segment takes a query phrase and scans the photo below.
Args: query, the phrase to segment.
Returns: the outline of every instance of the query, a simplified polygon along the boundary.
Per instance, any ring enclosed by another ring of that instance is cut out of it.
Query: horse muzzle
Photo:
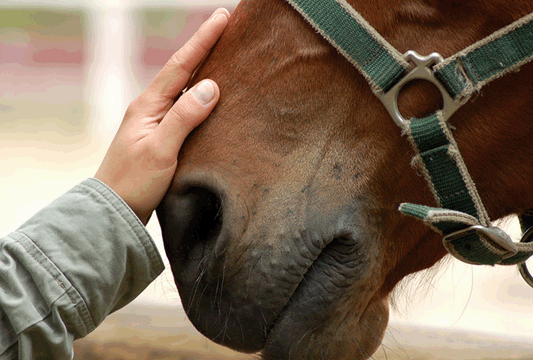
[[[315,358],[298,354],[309,354],[327,349],[330,337],[323,332],[336,332],[339,315],[356,324],[374,305],[379,284],[372,272],[376,263],[375,241],[365,238],[374,232],[368,230],[368,225],[361,223],[360,211],[364,205],[356,202],[340,207],[323,204],[312,198],[312,189],[307,189],[307,194],[283,186],[267,188],[256,184],[246,194],[225,178],[209,173],[179,175],[158,209],[165,247],[180,296],[187,315],[198,330],[213,341],[243,352],[262,351],[266,359]],[[351,313],[342,315],[344,308]],[[323,345],[317,339],[326,339]]]

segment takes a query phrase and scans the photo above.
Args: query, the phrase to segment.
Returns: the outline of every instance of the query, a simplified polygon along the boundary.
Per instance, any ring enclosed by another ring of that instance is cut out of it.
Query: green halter
[[[502,265],[520,264],[533,255],[533,243],[529,243],[529,235],[525,236],[522,243],[514,243],[505,232],[491,225],[489,217],[464,162],[447,122],[451,115],[485,84],[518,68],[533,59],[533,13],[500,30],[445,60],[436,52],[424,58],[411,50],[403,56],[374,29],[344,0],[287,0],[320,34],[360,71],[369,83],[373,91],[382,101],[394,120],[408,137],[416,152],[413,162],[424,174],[438,204],[438,208],[406,203],[400,205],[399,211],[420,219],[444,236],[443,244],[454,257],[471,264]],[[414,118],[407,120],[402,117],[397,108],[398,93],[405,84],[417,78],[432,82],[441,92],[444,102],[444,108],[423,119]],[[528,272],[524,264],[522,271]]]

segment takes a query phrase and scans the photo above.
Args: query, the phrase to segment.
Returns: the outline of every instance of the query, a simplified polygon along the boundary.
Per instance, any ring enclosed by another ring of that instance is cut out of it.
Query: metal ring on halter
[[[397,125],[402,128],[410,121],[403,117],[398,108],[398,101],[399,93],[406,84],[414,80],[424,80],[429,82],[436,86],[441,93],[443,101],[443,107],[442,112],[445,120],[448,120],[451,116],[462,104],[454,102],[454,100],[449,94],[442,84],[435,76],[432,70],[433,66],[443,61],[442,55],[436,53],[432,53],[427,56],[422,56],[411,50],[404,54],[404,58],[409,62],[413,64],[414,68],[387,92],[382,94],[377,95],[382,102]]]
[[[526,263],[524,262],[518,265],[520,274],[528,285],[532,287],[533,287],[533,278],[527,267]],[[533,241],[533,227],[530,227],[524,234],[521,240],[519,241],[522,243],[528,243],[532,241]]]

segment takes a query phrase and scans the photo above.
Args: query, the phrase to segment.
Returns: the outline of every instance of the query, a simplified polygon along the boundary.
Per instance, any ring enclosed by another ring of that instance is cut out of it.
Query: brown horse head
[[[362,76],[318,34],[284,0],[242,0],[232,17],[227,30],[194,79],[214,78],[223,93],[215,112],[189,137],[180,154],[178,171],[169,193],[158,210],[166,249],[185,310],[195,326],[210,339],[243,352],[262,352],[265,359],[366,359],[378,348],[388,321],[388,296],[396,284],[406,275],[432,266],[446,254],[439,236],[423,224],[402,215],[396,210],[401,202],[435,205],[425,180],[409,165],[414,152]],[[451,118],[454,133],[466,163],[492,219],[533,207],[533,194],[530,190],[533,176],[533,67],[529,65],[492,83]],[[350,4],[399,51],[414,50],[423,55],[437,50],[446,58],[532,11],[533,3],[525,0],[378,0],[374,1],[350,0]],[[405,117],[426,115],[439,107],[440,93],[425,83],[413,83],[402,92],[399,105]]]

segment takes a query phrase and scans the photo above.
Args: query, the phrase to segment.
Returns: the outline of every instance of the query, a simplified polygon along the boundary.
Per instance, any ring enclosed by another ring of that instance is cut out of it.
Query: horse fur
[[[193,324],[209,338],[240,351],[261,353],[265,359],[368,359],[381,343],[387,323],[389,294],[404,277],[434,265],[447,254],[438,235],[421,223],[401,215],[396,209],[401,202],[436,205],[426,183],[410,165],[414,152],[362,76],[318,34],[283,0],[242,0],[220,41],[196,74],[193,83],[207,77],[215,80],[221,88],[221,99],[214,112],[188,139],[181,151],[175,181],[158,211],[166,249],[181,298]],[[493,220],[533,207],[532,179],[533,175],[533,68],[530,64],[487,85],[449,120],[466,165]],[[446,58],[532,11],[533,3],[523,0],[409,0],[348,0],[351,5],[401,53],[412,49],[423,55],[436,51]],[[422,116],[440,107],[440,94],[432,85],[413,81],[400,95],[400,109],[405,118]]]

